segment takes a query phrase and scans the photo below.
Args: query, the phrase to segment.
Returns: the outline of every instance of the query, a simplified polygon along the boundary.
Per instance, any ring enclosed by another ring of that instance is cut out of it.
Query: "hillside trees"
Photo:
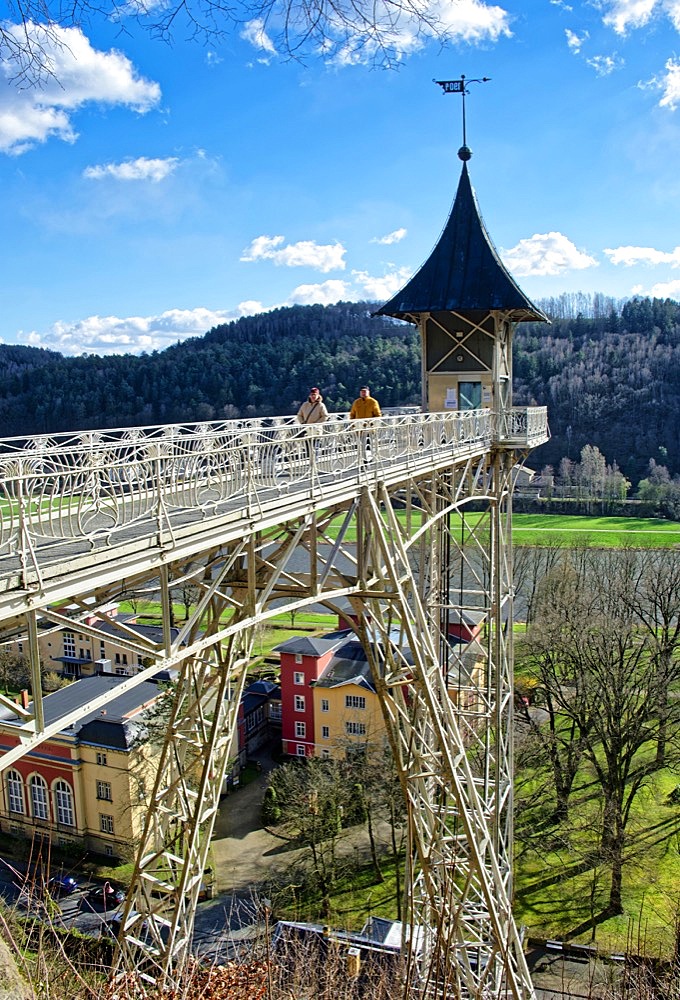
[[[420,343],[414,326],[371,315],[374,303],[339,303],[332,306],[296,306],[236,320],[160,352],[143,356],[67,357],[40,349],[0,345],[0,426],[4,436],[267,415],[294,414],[312,385],[320,385],[330,411],[347,412],[360,384],[369,384],[384,407],[421,403]],[[547,405],[552,439],[532,453],[531,465],[560,467],[562,460],[579,465],[585,446],[604,456],[612,474],[607,480],[605,502],[618,497],[628,481],[642,484],[643,495],[671,517],[680,512],[680,304],[666,300],[632,300],[617,311],[608,300],[554,300],[559,317],[551,324],[521,323],[514,334],[514,405]]]

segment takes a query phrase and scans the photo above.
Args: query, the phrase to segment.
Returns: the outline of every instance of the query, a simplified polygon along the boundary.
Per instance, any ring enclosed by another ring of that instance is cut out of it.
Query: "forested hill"
[[[54,352],[26,347],[0,346],[0,436],[10,436],[81,429],[203,420],[294,412],[312,385],[319,385],[331,410],[347,410],[360,385],[369,384],[384,405],[420,403],[420,344],[414,327],[371,316],[372,303],[342,303],[332,306],[296,306],[240,319],[153,355],[66,358]],[[609,463],[616,462],[634,484],[646,474],[650,457],[667,466],[671,474],[680,473],[680,304],[666,300],[633,299],[619,307],[607,299],[607,308],[583,309],[584,296],[578,302],[584,313],[555,319],[552,324],[520,324],[515,335],[514,404],[548,404],[552,440],[532,455],[532,466],[557,465],[564,454],[577,460],[584,443],[598,446]]]

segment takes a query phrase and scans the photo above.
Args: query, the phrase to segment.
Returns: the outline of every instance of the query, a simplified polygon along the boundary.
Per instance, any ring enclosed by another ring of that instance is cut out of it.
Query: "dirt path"
[[[290,842],[261,828],[261,808],[267,781],[267,774],[275,765],[267,753],[259,753],[256,759],[260,760],[263,770],[256,780],[225,797],[221,802],[214,830],[211,850],[215,873],[215,888],[218,893],[230,892],[241,894],[250,890],[257,883],[293,867],[300,859],[308,856],[307,848],[292,848]],[[369,852],[367,833],[362,828],[346,832],[338,844],[338,855],[353,853],[363,859]]]
[[[297,850],[291,851],[288,842],[261,828],[261,808],[267,781],[264,770],[262,775],[243,788],[233,792],[222,800],[217,818],[211,847],[216,876],[216,888],[218,892],[243,892],[275,871],[285,869],[301,852]]]

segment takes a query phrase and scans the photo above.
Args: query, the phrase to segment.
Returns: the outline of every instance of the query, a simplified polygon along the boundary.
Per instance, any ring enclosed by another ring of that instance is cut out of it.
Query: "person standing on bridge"
[[[369,387],[365,386],[360,388],[360,392],[359,396],[353,403],[349,415],[350,419],[367,419],[381,416],[381,409],[378,401],[371,396]]]
[[[297,420],[300,424],[307,425],[326,422],[329,415],[318,387],[313,387],[310,391],[308,398],[300,407],[297,414]]]

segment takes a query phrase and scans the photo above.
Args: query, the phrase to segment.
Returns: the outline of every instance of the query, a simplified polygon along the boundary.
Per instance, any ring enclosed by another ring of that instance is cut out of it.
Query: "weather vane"
[[[463,144],[457,153],[462,160],[470,160],[472,153],[467,145],[466,134],[466,121],[465,98],[469,92],[467,88],[468,84],[475,82],[489,82],[491,78],[466,79],[463,73],[459,79],[446,81],[438,80],[432,80],[442,88],[444,94],[451,93],[460,93],[462,96],[462,104]]]

